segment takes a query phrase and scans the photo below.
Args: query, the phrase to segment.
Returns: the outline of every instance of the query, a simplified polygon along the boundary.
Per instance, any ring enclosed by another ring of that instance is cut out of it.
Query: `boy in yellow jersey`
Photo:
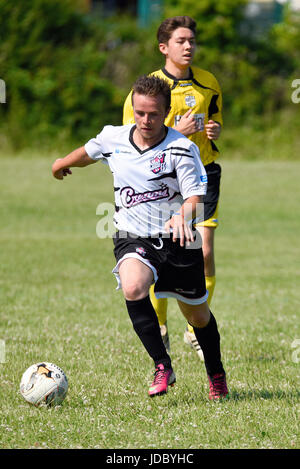
[[[209,293],[208,305],[211,301],[216,281],[215,272],[214,249],[214,232],[219,223],[217,217],[221,171],[221,166],[214,161],[220,155],[214,141],[220,137],[222,122],[222,96],[220,87],[215,77],[209,72],[197,67],[191,66],[196,48],[196,22],[188,16],[178,16],[164,20],[158,29],[157,36],[160,52],[165,56],[165,67],[152,73],[152,74],[164,79],[171,85],[171,109],[165,121],[165,125],[173,127],[194,142],[199,148],[201,158],[207,172],[208,182],[207,194],[204,198],[204,221],[197,226],[202,236],[203,243],[204,267],[207,289]],[[161,332],[166,348],[170,349],[167,325],[167,299],[156,299],[152,285],[150,296],[161,327]],[[203,354],[191,326],[188,324],[184,336],[185,342],[193,347],[203,360]],[[131,92],[124,103],[123,124],[134,123],[131,95]]]

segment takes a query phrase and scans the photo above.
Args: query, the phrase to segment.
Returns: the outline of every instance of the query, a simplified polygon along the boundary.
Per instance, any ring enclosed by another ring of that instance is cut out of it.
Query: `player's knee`
[[[146,285],[142,282],[140,281],[137,281],[133,282],[128,282],[124,285],[123,286],[123,292],[126,299],[130,301],[133,301],[141,299],[148,295],[148,289]]]
[[[204,328],[208,324],[209,320],[206,316],[201,316],[203,317],[197,317],[193,318],[188,322],[193,326],[191,327],[200,328]]]
[[[190,313],[188,319],[189,324],[194,327],[199,328],[203,328],[208,324],[210,317],[210,311],[208,306],[206,302],[203,304],[198,306],[198,308],[193,309]]]

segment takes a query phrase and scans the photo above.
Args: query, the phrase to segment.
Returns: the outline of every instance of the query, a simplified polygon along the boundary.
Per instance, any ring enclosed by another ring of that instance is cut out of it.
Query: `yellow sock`
[[[206,281],[206,287],[208,291],[208,297],[207,302],[209,306],[210,306],[216,282],[216,276],[211,276],[209,277],[205,277]],[[188,330],[193,333],[193,327],[188,324]]]
[[[212,276],[208,277],[205,277],[206,281],[206,287],[209,293],[207,301],[207,302],[210,307],[211,302],[215,287],[216,281],[216,276]]]
[[[154,285],[151,285],[149,295],[150,293],[150,296],[151,302],[155,310],[160,325],[162,325],[166,323],[167,319],[167,298],[163,298],[159,299],[156,298],[154,292]]]

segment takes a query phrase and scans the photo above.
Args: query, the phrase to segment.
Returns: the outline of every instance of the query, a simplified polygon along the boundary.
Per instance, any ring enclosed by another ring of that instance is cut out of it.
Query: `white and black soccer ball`
[[[53,363],[41,362],[30,366],[23,374],[20,385],[20,391],[25,400],[33,405],[38,406],[45,404],[49,406],[60,405],[65,398],[68,390],[68,381],[66,375],[62,369]]]

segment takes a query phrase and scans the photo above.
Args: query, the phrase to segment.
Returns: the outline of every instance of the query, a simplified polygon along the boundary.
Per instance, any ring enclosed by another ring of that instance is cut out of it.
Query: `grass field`
[[[220,215],[221,222],[216,235],[217,284],[212,309],[218,321],[222,339],[222,349],[231,395],[228,401],[217,403],[208,401],[208,384],[203,364],[192,350],[183,343],[184,321],[174,300],[169,303],[169,323],[173,363],[177,377],[176,386],[166,395],[152,400],[147,397],[147,389],[152,380],[152,364],[132,330],[121,293],[115,290],[116,283],[111,271],[114,265],[111,240],[96,237],[96,227],[99,217],[95,212],[99,202],[112,202],[110,173],[101,163],[78,171],[61,183],[53,179],[50,170],[54,155],[41,158],[1,158],[0,312],[1,316],[0,338],[4,347],[0,369],[0,448],[134,448],[138,449],[239,448],[299,448],[299,348],[293,348],[299,339],[300,218],[299,161],[222,161],[223,170]],[[69,377],[69,393],[63,405],[56,408],[34,408],[27,404],[18,392],[21,375],[28,366],[39,361],[51,361],[62,367]]]

